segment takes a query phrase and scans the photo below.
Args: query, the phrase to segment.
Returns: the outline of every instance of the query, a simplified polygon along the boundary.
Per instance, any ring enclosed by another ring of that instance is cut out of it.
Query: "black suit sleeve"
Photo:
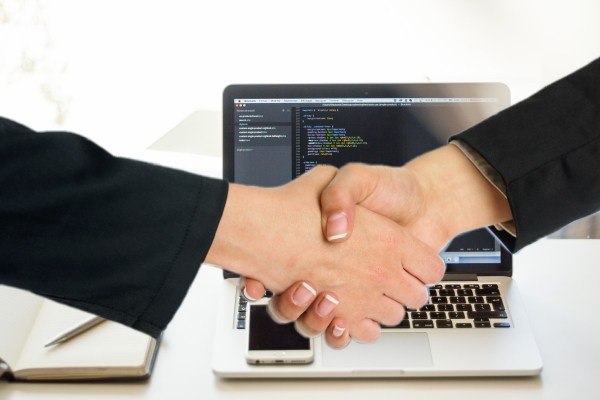
[[[15,122],[0,117],[0,283],[25,289],[55,300],[119,322],[156,337],[163,331],[177,310],[207,253],[219,222],[227,196],[227,182],[127,159],[114,157],[85,138],[66,132],[35,132]]]
[[[506,186],[507,196],[512,212],[517,235],[516,239],[507,233],[491,228],[510,250],[515,251],[575,220],[588,215],[600,209],[600,58],[568,76],[553,83],[527,99],[501,112],[451,139],[458,139],[465,142],[482,155],[487,162],[498,171]]]

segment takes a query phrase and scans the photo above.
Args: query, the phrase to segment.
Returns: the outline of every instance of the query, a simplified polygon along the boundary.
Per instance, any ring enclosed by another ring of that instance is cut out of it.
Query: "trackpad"
[[[322,345],[323,365],[327,367],[334,367],[367,369],[415,367],[427,367],[433,365],[429,341],[427,333],[385,332],[375,343],[364,344],[353,342],[343,350],[337,350],[330,348],[323,340]]]

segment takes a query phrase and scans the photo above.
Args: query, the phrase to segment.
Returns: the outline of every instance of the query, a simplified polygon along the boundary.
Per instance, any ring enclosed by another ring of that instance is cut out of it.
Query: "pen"
[[[65,342],[76,336],[77,336],[86,331],[105,321],[102,317],[95,316],[81,322],[64,332],[58,335],[52,339],[43,347],[48,347]]]

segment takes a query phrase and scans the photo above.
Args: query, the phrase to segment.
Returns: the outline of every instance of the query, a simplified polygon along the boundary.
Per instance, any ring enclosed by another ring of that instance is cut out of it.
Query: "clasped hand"
[[[271,316],[280,323],[295,321],[296,329],[305,336],[315,336],[325,332],[328,345],[337,348],[345,347],[351,339],[369,343],[380,337],[381,325],[396,325],[404,318],[405,308],[420,308],[428,299],[427,285],[437,283],[443,276],[445,266],[438,253],[448,236],[448,232],[436,232],[436,224],[426,218],[425,190],[408,169],[350,164],[337,171],[334,167],[318,167],[286,185],[270,190],[276,192],[272,197],[279,200],[269,206],[273,214],[262,222],[274,230],[262,237],[263,242],[268,248],[264,254],[266,263],[273,259],[272,252],[278,253],[286,259],[270,265],[276,267],[264,272],[254,271],[246,276],[244,291],[248,298],[261,298],[266,286],[276,293],[269,305]],[[285,231],[277,232],[284,220],[290,221]],[[287,211],[283,217],[277,211],[282,202]],[[429,239],[425,243],[415,237],[415,233]],[[314,223],[321,218],[321,227]]]
[[[251,298],[261,297],[266,286],[276,293],[270,303],[271,316],[280,322],[294,321],[299,332],[309,337],[325,332],[328,344],[337,348],[345,347],[351,339],[367,342],[376,340],[381,333],[380,325],[395,325],[403,319],[406,308],[420,308],[428,299],[427,285],[436,283],[443,278],[445,266],[438,254],[447,242],[461,232],[512,220],[512,213],[506,197],[490,183],[456,146],[447,145],[413,159],[402,167],[371,166],[363,164],[349,164],[338,170],[325,166],[317,167],[286,185],[276,188],[253,188],[232,184],[222,219],[207,257],[207,262],[223,266],[246,277],[244,292]]]

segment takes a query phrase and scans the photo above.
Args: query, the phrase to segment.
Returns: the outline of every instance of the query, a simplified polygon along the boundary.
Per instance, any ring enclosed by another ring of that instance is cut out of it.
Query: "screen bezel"
[[[234,100],[244,98],[262,99],[281,98],[297,99],[302,98],[345,98],[442,97],[493,97],[498,99],[500,110],[510,106],[510,90],[506,84],[499,82],[466,82],[464,83],[388,83],[366,84],[233,84],[226,87],[223,92],[223,178],[230,182],[234,182]],[[460,264],[447,264],[446,275],[459,274],[474,274],[482,276],[512,276],[512,255],[501,243],[501,262],[497,264],[470,263]],[[232,277],[238,275],[225,273],[225,277]],[[495,236],[492,231],[488,229],[491,235]]]

